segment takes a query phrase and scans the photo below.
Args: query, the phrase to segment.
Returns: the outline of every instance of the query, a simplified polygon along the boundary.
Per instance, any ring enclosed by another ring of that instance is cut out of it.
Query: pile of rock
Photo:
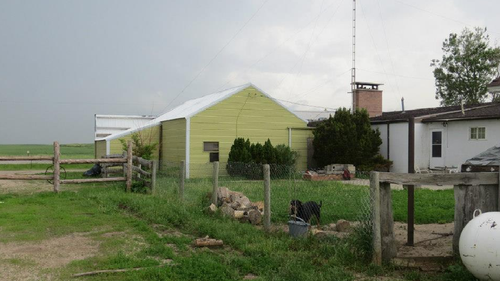
[[[323,170],[318,170],[317,172],[311,171],[306,171],[303,176],[304,179],[314,181],[337,180],[343,180],[344,170],[348,171],[352,179],[354,178],[356,170],[354,165],[350,164],[331,164],[326,166],[325,166]]]
[[[255,225],[261,224],[262,220],[264,204],[262,201],[256,202],[251,202],[243,193],[239,192],[232,191],[225,187],[219,187],[217,190],[217,207],[213,203],[209,208],[213,213],[219,208],[224,215],[237,219],[242,222],[249,222]]]

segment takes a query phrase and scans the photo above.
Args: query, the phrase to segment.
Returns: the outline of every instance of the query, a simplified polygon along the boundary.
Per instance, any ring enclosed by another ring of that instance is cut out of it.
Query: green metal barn
[[[307,126],[307,122],[299,117],[276,100],[252,84],[247,84],[188,101],[183,104],[160,116],[143,126],[118,133],[96,141],[95,146],[97,158],[107,154],[116,154],[122,152],[122,146],[119,139],[129,139],[132,133],[139,132],[142,138],[158,145],[155,156],[161,163],[186,161],[186,177],[198,177],[206,175],[200,170],[189,168],[217,161],[223,163],[227,162],[229,152],[235,138],[247,138],[254,143],[259,142],[263,144],[269,138],[273,145],[283,144],[287,145],[294,151],[298,152],[297,168],[304,171],[307,167],[307,139],[312,137],[312,131]]]

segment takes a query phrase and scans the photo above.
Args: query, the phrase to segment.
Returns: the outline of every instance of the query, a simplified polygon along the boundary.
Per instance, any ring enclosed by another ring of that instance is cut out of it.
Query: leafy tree
[[[136,132],[131,135],[131,139],[133,144],[133,153],[134,155],[142,158],[145,159],[151,160],[153,154],[157,147],[157,143],[151,143],[151,140],[148,140],[142,136],[139,132]],[[123,151],[127,151],[128,149],[128,145],[127,140],[123,139],[119,139],[120,143],[121,141]]]
[[[283,144],[280,144],[275,147],[276,159],[277,164],[292,166],[295,164],[297,156],[297,152],[293,151],[287,146]]]
[[[444,54],[441,60],[434,59],[431,63],[435,79],[436,91],[436,99],[441,99],[441,105],[445,106],[452,105],[459,105],[462,99],[467,104],[477,104],[485,101],[487,94],[487,85],[497,73],[497,68],[500,63],[500,47],[489,47],[489,37],[486,33],[486,28],[476,28],[472,30],[465,28],[460,35],[452,33],[444,40],[442,49]]]
[[[357,110],[352,114],[347,108],[342,108],[337,110],[334,116],[319,124],[313,133],[314,137],[313,143],[314,149],[314,158],[320,166],[324,166],[336,163],[349,164],[353,164],[358,167],[362,166],[366,169],[370,169],[374,167],[376,160],[380,161],[378,155],[379,147],[382,143],[379,131],[371,129],[368,112],[365,109]]]

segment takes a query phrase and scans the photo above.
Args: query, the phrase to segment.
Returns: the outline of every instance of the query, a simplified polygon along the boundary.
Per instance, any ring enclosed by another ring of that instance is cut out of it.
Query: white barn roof
[[[163,121],[173,120],[183,118],[189,118],[197,114],[227,98],[249,87],[253,87],[266,96],[293,114],[300,119],[307,123],[305,120],[282,104],[251,83],[248,83],[243,85],[221,91],[198,98],[190,100],[159,116],[155,119],[142,126],[130,129],[104,138],[106,140],[113,140],[141,130],[159,125]]]
[[[157,116],[145,115],[104,115],[96,114],[94,119],[95,123],[95,140],[99,140],[108,136],[128,130],[128,129],[140,127],[155,119]]]

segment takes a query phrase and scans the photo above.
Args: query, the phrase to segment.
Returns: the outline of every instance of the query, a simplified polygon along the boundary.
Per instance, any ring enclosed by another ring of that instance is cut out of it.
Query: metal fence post
[[[212,198],[212,202],[216,207],[217,205],[217,192],[218,186],[219,168],[219,162],[217,161],[213,163],[213,189]]]
[[[179,197],[182,201],[184,198],[184,191],[185,179],[185,175],[186,165],[184,159],[180,164],[180,171],[179,175],[180,179],[179,188]]]
[[[269,233],[271,226],[271,204],[270,183],[270,168],[269,164],[263,164],[264,184],[264,230]]]

